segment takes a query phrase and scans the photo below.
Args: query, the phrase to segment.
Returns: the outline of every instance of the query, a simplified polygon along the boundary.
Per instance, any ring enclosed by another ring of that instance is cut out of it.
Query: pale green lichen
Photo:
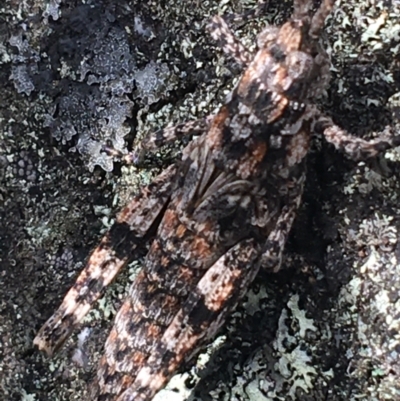
[[[29,394],[24,390],[22,390],[22,394],[21,401],[36,401],[36,396],[33,394]]]
[[[305,312],[300,310],[298,306],[299,297],[296,293],[290,299],[287,305],[291,313],[292,318],[289,318],[288,311],[284,309],[279,320],[279,325],[276,339],[274,342],[274,347],[280,356],[276,368],[281,374],[290,384],[288,395],[292,400],[296,400],[296,392],[298,388],[303,389],[307,394],[313,386],[313,378],[318,374],[312,363],[312,358],[308,353],[305,347],[306,343],[300,339],[305,337],[306,330],[317,331],[311,319],[306,318]],[[296,319],[299,326],[298,336],[289,334],[287,323],[293,319]]]
[[[287,305],[291,312],[293,317],[297,320],[299,327],[299,334],[301,338],[305,337],[307,330],[314,331],[314,332],[318,330],[315,326],[313,320],[306,317],[306,312],[300,309],[298,304],[299,300],[298,294],[294,294],[289,300]]]

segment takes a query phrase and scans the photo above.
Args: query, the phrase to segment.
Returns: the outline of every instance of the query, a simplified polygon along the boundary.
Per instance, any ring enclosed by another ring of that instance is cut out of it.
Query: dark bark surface
[[[113,318],[141,261],[134,261],[109,289],[105,296],[81,326],[92,329],[84,346],[75,335],[54,359],[48,360],[31,345],[35,333],[56,308],[81,268],[90,251],[110,225],[115,213],[138,187],[147,183],[179,153],[179,145],[149,156],[142,170],[113,163],[100,149],[106,143],[125,151],[150,130],[210,114],[223,100],[240,71],[233,61],[227,60],[205,30],[206,21],[216,13],[240,12],[255,6],[255,2],[179,1],[87,1],[85,5],[78,1],[5,0],[0,7],[0,343],[0,401],[78,400],[86,398],[86,381],[92,377]],[[395,149],[378,160],[362,163],[351,162],[318,137],[309,158],[307,185],[303,205],[290,238],[282,270],[276,274],[260,273],[248,294],[214,344],[199,359],[195,368],[172,380],[168,390],[158,394],[168,400],[196,399],[201,400],[400,400],[400,265],[399,152]],[[331,88],[320,106],[339,125],[366,139],[388,126],[397,127],[400,114],[400,3],[351,1],[339,4],[328,24],[324,39],[333,63]],[[291,3],[272,2],[265,16],[235,29],[249,47],[265,22],[280,23],[291,13]]]

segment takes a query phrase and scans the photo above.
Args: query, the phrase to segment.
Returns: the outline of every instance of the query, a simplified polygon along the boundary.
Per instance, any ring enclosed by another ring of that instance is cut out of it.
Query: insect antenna
[[[330,13],[332,9],[335,2],[335,0],[323,0],[319,8],[316,12],[312,18],[311,24],[309,32],[310,36],[311,37],[315,39],[319,37],[322,30],[324,26],[326,18]]]
[[[308,0],[294,0],[294,2],[293,9],[294,7],[293,15],[293,19],[301,19],[305,17],[309,12],[310,9],[312,5],[312,1]]]

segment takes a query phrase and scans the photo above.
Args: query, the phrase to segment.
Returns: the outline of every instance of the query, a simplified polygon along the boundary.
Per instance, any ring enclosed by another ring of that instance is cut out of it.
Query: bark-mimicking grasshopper
[[[56,313],[42,327],[34,341],[37,346],[51,355],[60,347],[118,272],[133,257],[135,248],[156,231],[143,268],[136,278],[123,305],[117,315],[100,363],[94,399],[101,401],[149,401],[167,382],[180,366],[191,359],[213,337],[247,289],[261,266],[278,271],[287,238],[301,200],[305,177],[305,160],[314,131],[322,131],[326,139],[354,159],[371,157],[400,143],[399,136],[384,135],[370,142],[351,136],[318,111],[312,101],[323,93],[329,83],[329,60],[318,40],[327,16],[334,4],[334,0],[324,0],[314,15],[310,16],[311,0],[295,0],[292,18],[280,27],[268,26],[257,36],[258,51],[252,55],[234,37],[222,17],[214,17],[209,26],[213,37],[221,43],[224,50],[243,66],[244,73],[225,103],[214,116],[162,130],[150,135],[143,143],[143,150],[150,150],[184,135],[201,134],[184,149],[181,161],[168,168],[138,194],[120,213],[115,224],[91,255],[87,264]]]

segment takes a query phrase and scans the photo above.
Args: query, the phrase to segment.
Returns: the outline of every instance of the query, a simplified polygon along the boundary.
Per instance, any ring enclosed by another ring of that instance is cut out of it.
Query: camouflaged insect
[[[123,305],[117,315],[99,366],[93,399],[100,401],[150,401],[184,363],[192,359],[222,326],[227,316],[245,293],[261,266],[273,270],[279,269],[282,253],[302,195],[305,177],[305,161],[312,133],[321,131],[328,141],[355,159],[371,157],[400,143],[399,137],[383,134],[378,139],[368,142],[348,134],[319,112],[313,102],[326,89],[329,79],[329,59],[317,41],[335,0],[325,0],[314,15],[310,16],[311,0],[295,0],[292,18],[280,27],[268,26],[257,36],[258,51],[253,55],[238,42],[221,17],[214,17],[210,25],[211,35],[222,43],[222,48],[244,67],[243,76],[216,115],[151,134],[143,144],[143,149],[150,150],[186,134],[202,134],[183,150],[182,160],[168,168],[138,194],[120,213],[115,224],[91,255],[87,264],[56,313],[42,327],[34,341],[37,346],[51,355],[61,346],[121,268],[133,257],[138,246],[155,234],[143,268],[136,278]]]

